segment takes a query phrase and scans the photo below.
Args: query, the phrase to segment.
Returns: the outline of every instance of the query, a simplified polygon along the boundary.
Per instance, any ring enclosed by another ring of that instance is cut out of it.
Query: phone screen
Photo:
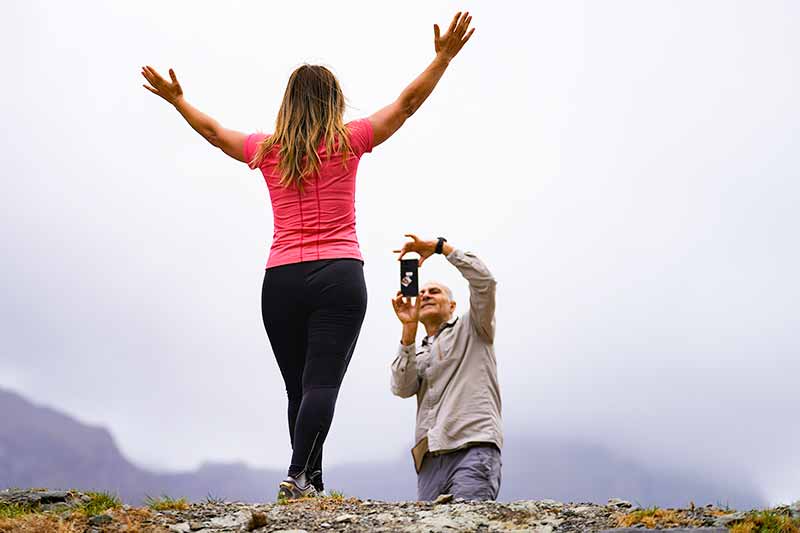
[[[400,282],[402,295],[407,296],[412,296],[416,297],[418,294],[418,269],[419,259],[402,259],[400,262]]]

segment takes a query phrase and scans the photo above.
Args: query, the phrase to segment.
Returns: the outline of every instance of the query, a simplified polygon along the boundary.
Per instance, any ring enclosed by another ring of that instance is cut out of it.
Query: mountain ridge
[[[241,461],[229,462],[210,461],[193,470],[180,472],[160,472],[138,466],[121,453],[111,433],[106,428],[85,424],[53,408],[37,405],[16,393],[0,387],[0,409],[4,423],[0,425],[0,487],[40,487],[106,491],[117,493],[125,502],[140,503],[149,495],[165,494],[200,501],[210,496],[252,502],[272,500],[284,471],[252,467]],[[763,505],[766,501],[756,490],[728,486],[723,482],[654,468],[623,457],[597,445],[544,436],[508,433],[503,454],[504,468],[500,499],[504,501],[549,498],[565,501],[603,502],[612,497],[620,497],[645,505],[685,505],[690,501],[728,504],[748,508]],[[408,455],[391,461],[337,465],[326,468],[326,485],[353,496],[391,501],[415,500],[416,477]]]

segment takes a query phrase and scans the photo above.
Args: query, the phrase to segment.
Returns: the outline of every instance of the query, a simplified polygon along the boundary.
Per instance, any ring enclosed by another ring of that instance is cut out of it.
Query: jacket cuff
[[[416,343],[409,345],[404,345],[400,342],[398,351],[398,355],[408,357],[416,354]]]

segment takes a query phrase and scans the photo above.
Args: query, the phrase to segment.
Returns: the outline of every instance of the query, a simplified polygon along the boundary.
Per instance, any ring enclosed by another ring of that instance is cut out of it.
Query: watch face
[[[401,293],[405,296],[418,296],[418,259],[404,259],[400,261],[400,275]]]

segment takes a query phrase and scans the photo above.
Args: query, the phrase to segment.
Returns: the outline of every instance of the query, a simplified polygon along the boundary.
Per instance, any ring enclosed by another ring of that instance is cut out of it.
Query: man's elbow
[[[391,388],[393,395],[405,399],[415,395],[416,391],[409,388],[404,389],[393,384]]]
[[[487,268],[481,275],[481,282],[488,288],[492,290],[496,289],[497,281],[493,275]]]
[[[471,292],[485,301],[494,301],[496,297],[497,287],[497,282],[490,274],[479,279],[474,279],[470,280],[470,288]]]

